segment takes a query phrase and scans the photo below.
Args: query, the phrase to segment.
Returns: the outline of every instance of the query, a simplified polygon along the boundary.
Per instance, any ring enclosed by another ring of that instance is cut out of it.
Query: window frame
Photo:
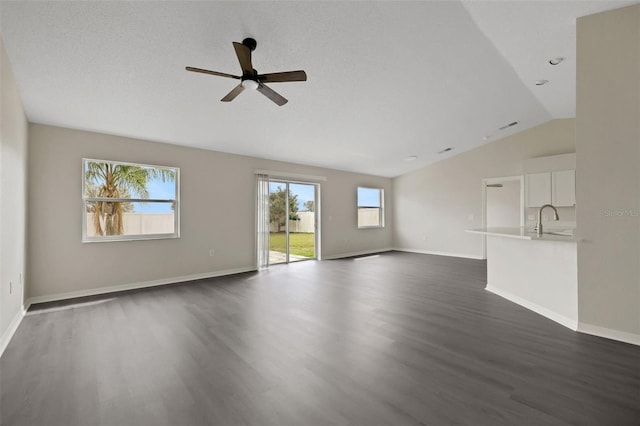
[[[109,160],[89,158],[82,158],[81,165],[81,176],[82,186],[81,190],[82,218],[82,243],[149,240],[168,239],[176,239],[180,238],[180,167],[154,165],[113,160]],[[85,167],[87,162],[107,163],[139,167],[175,170],[175,199],[160,199],[120,198],[86,197],[86,178]],[[91,202],[101,202],[99,201],[114,202],[147,203],[175,203],[174,212],[174,233],[151,234],[96,236],[87,236],[87,204]]]
[[[356,210],[357,214],[360,208],[359,204],[358,193],[359,189],[377,190],[379,193],[379,200],[380,204],[379,211],[379,225],[367,226],[361,226],[359,222],[359,217],[358,213],[356,218],[357,224],[357,229],[377,229],[385,227],[385,218],[384,209],[385,211],[384,202],[384,188],[375,187],[357,186],[356,193]]]

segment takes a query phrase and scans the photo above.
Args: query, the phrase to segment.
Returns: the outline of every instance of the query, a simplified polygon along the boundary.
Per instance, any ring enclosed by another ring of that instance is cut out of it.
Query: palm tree
[[[171,182],[175,180],[175,171],[169,169],[137,166],[104,162],[87,162],[85,169],[85,185],[88,196],[103,198],[127,198],[132,195],[142,199],[149,197],[147,182],[152,179],[160,179],[164,182]],[[122,235],[124,232],[123,213],[131,208],[129,203],[118,201],[95,201],[89,209],[93,214],[93,222],[96,235]]]

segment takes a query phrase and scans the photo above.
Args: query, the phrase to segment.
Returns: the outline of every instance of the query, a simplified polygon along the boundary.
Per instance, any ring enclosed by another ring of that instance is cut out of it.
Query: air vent
[[[499,128],[501,131],[506,129],[510,127],[512,127],[518,124],[517,120],[506,125]]]
[[[447,148],[446,148],[438,152],[438,154],[443,154],[443,153],[451,151],[454,148],[449,147]]]

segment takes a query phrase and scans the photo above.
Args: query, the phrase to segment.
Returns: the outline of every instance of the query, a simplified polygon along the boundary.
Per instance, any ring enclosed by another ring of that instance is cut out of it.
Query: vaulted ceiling
[[[575,113],[575,18],[631,4],[636,1],[520,1],[328,2],[5,2],[0,3],[0,29],[30,121],[272,159],[386,176],[396,176],[555,118],[573,117]],[[250,36],[259,43],[253,55],[253,64],[260,73],[305,69],[309,81],[270,85],[290,101],[280,108],[259,93],[245,91],[230,104],[219,101],[238,81],[185,71],[185,65],[236,74],[241,72],[231,43]],[[567,59],[558,66],[549,65],[548,59],[559,56]],[[498,128],[516,120],[519,124],[502,131]],[[545,86],[535,86],[538,79],[550,80]],[[453,150],[443,154],[437,153],[450,146]]]

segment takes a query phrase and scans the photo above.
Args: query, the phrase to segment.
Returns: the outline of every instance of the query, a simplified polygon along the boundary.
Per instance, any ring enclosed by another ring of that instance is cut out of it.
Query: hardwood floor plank
[[[571,331],[524,308],[485,291],[486,266],[484,261],[405,253],[392,252],[359,258],[278,265],[264,271],[32,306],[0,360],[0,424],[5,425],[150,425],[305,425],[543,425],[591,424],[624,426],[640,424],[640,348]]]

